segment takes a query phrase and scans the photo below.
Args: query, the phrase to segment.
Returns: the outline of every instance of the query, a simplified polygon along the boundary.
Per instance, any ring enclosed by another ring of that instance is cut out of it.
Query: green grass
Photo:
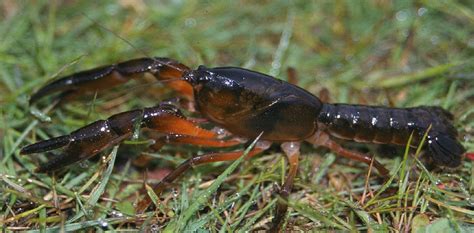
[[[134,203],[143,198],[143,169],[132,164],[134,159],[142,150],[155,158],[147,168],[149,182],[156,183],[160,174],[176,166],[190,156],[210,150],[186,146],[168,146],[156,153],[146,151],[148,139],[141,137],[103,155],[99,160],[86,161],[53,175],[33,173],[39,162],[47,158],[43,155],[19,156],[19,150],[25,145],[44,139],[65,134],[93,121],[121,111],[153,105],[174,95],[160,84],[146,85],[142,82],[131,82],[115,92],[84,96],[83,100],[70,103],[62,108],[45,111],[47,100],[37,109],[28,107],[28,96],[51,79],[88,68],[143,56],[162,56],[174,58],[192,67],[202,64],[210,66],[241,66],[286,79],[286,68],[295,67],[299,75],[299,85],[317,95],[323,90],[329,90],[331,102],[397,106],[439,105],[455,114],[455,124],[468,151],[473,151],[474,103],[474,10],[468,1],[348,1],[269,1],[260,5],[249,1],[163,1],[135,1],[131,6],[125,1],[104,1],[93,3],[82,1],[25,1],[3,0],[0,4],[0,223],[2,230],[120,230],[124,229],[209,231],[214,232],[263,230],[270,226],[276,200],[276,186],[281,185],[287,166],[277,147],[249,161],[243,161],[231,172],[230,162],[199,166],[186,173],[173,187],[162,194],[155,213],[135,214]],[[290,212],[285,224],[288,230],[395,231],[472,230],[474,221],[474,168],[471,160],[465,159],[459,168],[429,170],[410,156],[377,156],[391,171],[392,179],[384,183],[373,170],[368,177],[367,166],[336,157],[325,150],[304,145],[294,190],[289,199]],[[347,144],[352,147],[361,148],[356,144]]]

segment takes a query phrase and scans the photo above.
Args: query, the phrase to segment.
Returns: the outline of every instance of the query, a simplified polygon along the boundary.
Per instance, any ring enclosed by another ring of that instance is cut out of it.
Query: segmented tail
[[[426,141],[427,150],[435,163],[442,166],[455,167],[459,165],[461,161],[461,156],[466,151],[457,139],[457,130],[452,124],[453,116],[445,110],[439,107],[424,106],[411,108],[389,108],[385,107],[341,104],[324,104],[322,109],[318,118],[318,122],[324,125],[329,133],[333,136],[344,139],[362,142],[390,144],[406,145],[411,133],[414,133],[413,137],[412,146],[417,146],[428,129],[430,129]]]
[[[436,134],[429,133],[427,140],[428,150],[434,162],[439,165],[443,166],[452,167],[456,167],[460,165],[461,161],[461,155],[465,152],[465,148],[461,145],[459,141],[449,135],[443,134]],[[435,135],[437,136],[431,136]]]

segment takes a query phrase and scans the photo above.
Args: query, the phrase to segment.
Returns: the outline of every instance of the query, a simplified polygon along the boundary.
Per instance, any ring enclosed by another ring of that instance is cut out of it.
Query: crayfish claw
[[[64,167],[72,164],[79,161],[80,160],[82,160],[81,156],[77,156],[73,154],[67,154],[63,153],[65,154],[56,155],[47,162],[42,164],[37,168],[36,167],[35,172],[40,173],[46,173],[58,170]]]
[[[66,136],[61,136],[46,140],[38,142],[34,144],[29,145],[21,149],[20,154],[25,155],[29,154],[46,152],[52,150],[60,148],[66,146],[70,143],[70,136],[68,135],[64,135]]]

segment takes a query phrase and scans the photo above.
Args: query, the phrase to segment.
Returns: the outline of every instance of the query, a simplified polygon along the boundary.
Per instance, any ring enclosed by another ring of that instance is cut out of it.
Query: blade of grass
[[[291,200],[288,202],[288,206],[293,208],[297,212],[302,215],[310,219],[315,222],[323,222],[328,227],[335,228],[340,230],[345,231],[352,229],[352,227],[344,221],[337,221],[339,222],[334,221],[328,217],[326,213],[325,215],[321,209],[315,209],[311,208],[305,203],[299,203]],[[337,216],[332,216],[335,217]]]
[[[102,178],[94,188],[91,192],[89,198],[86,202],[84,206],[84,211],[78,212],[75,216],[68,220],[68,223],[71,223],[84,216],[84,213],[87,213],[88,209],[90,209],[94,207],[99,199],[105,191],[105,187],[107,186],[110,176],[114,167],[116,155],[117,154],[118,146],[115,146],[110,154],[109,153],[108,160],[108,165],[105,171],[102,175]]]
[[[258,177],[254,177],[247,185],[236,193],[235,193],[225,200],[223,204],[222,204],[216,208],[216,212],[220,213],[227,209],[240,199],[245,195],[246,195],[249,190],[252,186],[254,186],[258,179]],[[202,227],[214,217],[214,213],[207,213],[198,219],[194,221],[189,223],[187,229],[186,227],[186,231],[192,232],[196,231]],[[258,189],[258,186],[256,186],[255,189]]]
[[[323,177],[327,172],[329,168],[330,165],[333,164],[336,159],[336,157],[334,154],[330,153],[329,153],[324,160],[320,165],[318,170],[316,174],[314,176],[311,183],[318,184]]]
[[[279,199],[273,199],[271,202],[266,205],[263,209],[258,211],[253,217],[249,219],[243,227],[236,232],[242,233],[240,232],[246,232],[251,231],[252,226],[254,225],[257,220],[271,208],[275,205],[278,200]]]
[[[66,224],[62,226],[58,226],[54,227],[46,228],[45,232],[48,233],[52,233],[59,232],[63,230],[63,232],[73,232],[94,227],[101,227],[105,224],[107,225],[111,225],[123,222],[132,222],[135,220],[131,218],[126,220],[122,218],[107,218],[109,219],[104,219],[85,221],[78,223],[72,223]],[[39,233],[42,231],[38,230],[31,230],[28,232],[33,233]]]
[[[217,178],[206,190],[201,191],[201,193],[195,201],[190,205],[188,209],[184,211],[182,215],[176,216],[167,226],[162,232],[179,232],[180,230],[185,228],[185,226],[191,217],[204,206],[204,203],[208,201],[209,197],[216,191],[225,180],[240,164],[250,151],[255,145],[262,134],[260,134],[244,152],[242,156],[237,160],[235,161],[220,175]]]
[[[97,186],[91,192],[89,200],[85,204],[89,206],[94,206],[105,191],[105,187],[107,186],[109,179],[115,164],[116,154],[117,154],[118,146],[115,146],[112,151],[108,157],[108,164],[107,168],[102,176],[102,178],[99,182]]]
[[[393,88],[402,86],[407,85],[411,83],[416,83],[447,72],[453,68],[462,64],[462,62],[450,62],[452,63],[443,64],[436,66],[432,67],[412,73],[388,78],[386,77],[380,76],[371,80],[371,85],[369,86],[374,86],[380,88]],[[360,83],[361,88],[362,87],[367,85],[367,83]]]
[[[388,230],[388,226],[384,224],[380,224],[372,218],[368,212],[363,209],[356,203],[346,200],[348,201],[344,201],[348,206],[352,208],[352,209],[357,215],[366,225],[369,230],[369,231],[376,232],[387,232]]]

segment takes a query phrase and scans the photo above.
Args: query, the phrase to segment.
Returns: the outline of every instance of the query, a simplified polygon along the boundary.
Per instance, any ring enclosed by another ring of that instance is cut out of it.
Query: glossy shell
[[[312,135],[317,129],[317,116],[320,111],[322,104],[319,99],[303,89],[261,73],[240,68],[230,67],[208,68],[202,66],[193,73],[194,78],[193,82],[196,105],[199,111],[205,116],[234,134],[246,137],[253,138],[264,132],[262,139],[274,141],[301,141]]]

